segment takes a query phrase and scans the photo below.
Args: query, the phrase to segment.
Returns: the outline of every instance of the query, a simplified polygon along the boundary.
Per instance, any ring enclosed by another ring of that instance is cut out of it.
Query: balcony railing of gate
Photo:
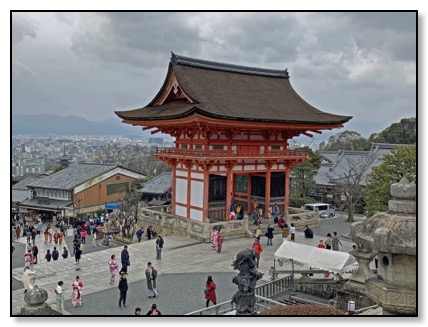
[[[165,148],[156,148],[155,154],[158,155],[163,155],[163,154],[175,156],[186,157],[199,157],[197,158],[206,157],[231,157],[229,156],[238,157],[252,157],[256,156],[263,157],[283,157],[285,156],[293,158],[307,158],[308,156],[305,152],[301,152],[293,150],[280,150],[248,151],[242,152],[235,150],[209,150],[211,151],[203,150],[183,149],[172,147]]]

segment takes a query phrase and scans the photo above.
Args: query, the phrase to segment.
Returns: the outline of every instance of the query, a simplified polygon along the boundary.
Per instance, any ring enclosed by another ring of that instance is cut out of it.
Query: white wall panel
[[[192,206],[203,207],[203,199],[204,187],[204,183],[199,181],[191,181],[190,203]]]
[[[190,218],[194,220],[202,222],[203,220],[203,212],[202,210],[198,210],[191,208],[190,211]]]
[[[246,165],[244,168],[244,170],[255,170],[255,165]]]
[[[192,172],[191,175],[192,178],[203,179],[204,177],[204,175],[203,174],[197,173]]]
[[[176,215],[184,217],[187,217],[187,208],[179,205],[176,205]]]
[[[186,171],[176,170],[176,176],[181,176],[186,177],[188,176],[188,172]]]
[[[181,203],[187,203],[187,180],[176,178],[176,187],[175,192],[176,198],[175,196],[175,201]]]

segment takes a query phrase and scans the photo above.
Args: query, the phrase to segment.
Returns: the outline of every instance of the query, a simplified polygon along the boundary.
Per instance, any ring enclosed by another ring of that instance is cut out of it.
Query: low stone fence
[[[150,225],[155,228],[157,232],[163,236],[176,234],[186,236],[204,242],[210,242],[209,236],[214,227],[222,231],[224,239],[228,239],[242,237],[251,237],[252,235],[248,228],[248,219],[233,221],[210,223],[205,223],[177,216],[169,214],[163,211],[164,208],[152,207],[146,207],[144,208],[140,208],[138,217],[140,226],[144,226],[145,229]]]

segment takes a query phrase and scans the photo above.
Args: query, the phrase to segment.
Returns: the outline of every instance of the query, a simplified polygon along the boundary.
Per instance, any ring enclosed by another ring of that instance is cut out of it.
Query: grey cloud
[[[13,12],[12,17],[12,44],[16,44],[23,40],[25,37],[36,38],[37,35],[36,30],[36,24],[29,18],[20,15]]]
[[[82,13],[83,19],[80,26],[80,31],[75,33],[72,39],[72,49],[76,54],[113,62],[124,63],[141,67],[151,67],[164,64],[165,47],[178,53],[185,54],[200,53],[200,39],[198,30],[189,26],[186,22],[184,13],[137,13],[115,12],[113,13],[104,13],[92,14]],[[91,23],[87,22],[95,17],[101,22],[98,30],[93,30]]]

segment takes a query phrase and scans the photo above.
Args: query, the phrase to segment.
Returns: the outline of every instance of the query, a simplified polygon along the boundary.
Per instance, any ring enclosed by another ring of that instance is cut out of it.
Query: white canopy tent
[[[292,259],[295,264],[298,264],[335,273],[341,274],[355,270],[358,266],[358,264],[353,256],[347,253],[336,251],[334,251],[298,243],[286,241],[285,240],[275,253],[274,258],[281,260],[288,260]]]

